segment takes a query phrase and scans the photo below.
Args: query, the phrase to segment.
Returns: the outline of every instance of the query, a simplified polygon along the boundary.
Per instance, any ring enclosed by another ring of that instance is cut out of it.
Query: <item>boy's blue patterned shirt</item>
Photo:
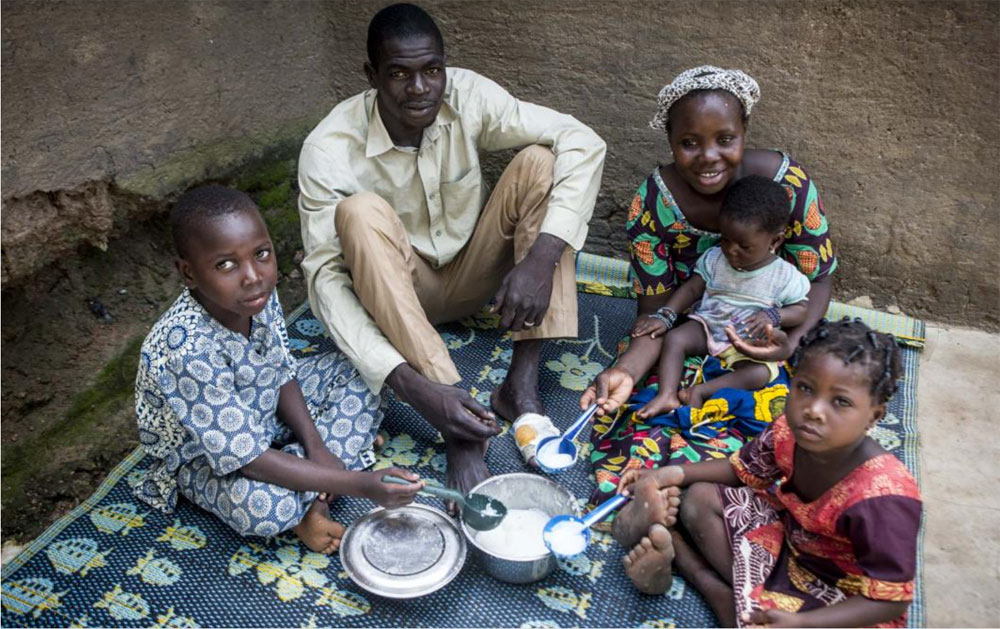
[[[176,507],[178,493],[176,477],[180,466],[203,456],[217,475],[226,475],[246,465],[269,448],[277,430],[276,411],[280,387],[295,376],[295,360],[291,354],[281,306],[274,291],[263,311],[253,317],[249,339],[224,327],[186,289],[158,320],[142,344],[135,394],[137,417],[141,445],[156,461],[133,486],[136,495],[152,506],[169,513]]]

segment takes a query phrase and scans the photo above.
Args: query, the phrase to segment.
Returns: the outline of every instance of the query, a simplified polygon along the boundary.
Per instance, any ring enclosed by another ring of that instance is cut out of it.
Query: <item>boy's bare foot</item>
[[[634,485],[632,489],[633,497],[615,517],[612,523],[612,535],[624,548],[634,547],[655,523],[669,528],[676,522],[678,509],[680,504],[680,487],[670,486],[660,489],[654,476],[650,475]]]
[[[341,524],[329,518],[329,512],[325,500],[327,494],[321,494],[311,506],[301,521],[293,530],[303,543],[312,551],[324,554],[331,554],[337,551],[346,528]]]
[[[671,563],[674,557],[674,551],[671,533],[661,524],[654,524],[649,528],[648,535],[642,538],[623,559],[626,574],[640,592],[653,595],[663,594],[670,588],[672,581]]]
[[[672,411],[680,407],[681,403],[676,393],[671,392],[669,393],[659,393],[645,405],[637,411],[636,415],[642,418],[649,418]]]
[[[702,408],[705,396],[703,390],[700,386],[696,386],[683,389],[678,392],[678,399],[684,404],[692,408]]]

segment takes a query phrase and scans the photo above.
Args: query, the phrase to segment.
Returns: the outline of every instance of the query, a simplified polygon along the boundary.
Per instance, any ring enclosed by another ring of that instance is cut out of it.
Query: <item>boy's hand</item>
[[[655,338],[667,332],[667,325],[659,318],[648,315],[643,315],[638,317],[633,326],[631,332],[633,338],[649,334],[651,338]]]
[[[361,494],[365,497],[371,499],[381,506],[391,509],[403,506],[412,502],[417,493],[423,488],[424,484],[419,481],[419,476],[413,472],[396,467],[368,472],[358,472],[362,475],[361,484]],[[383,482],[382,477],[387,475],[399,477],[411,483],[407,485]]]
[[[799,627],[803,624],[801,620],[797,620],[799,614],[778,610],[755,610],[751,612],[743,614],[741,622],[744,626],[755,627],[786,627],[790,628]]]

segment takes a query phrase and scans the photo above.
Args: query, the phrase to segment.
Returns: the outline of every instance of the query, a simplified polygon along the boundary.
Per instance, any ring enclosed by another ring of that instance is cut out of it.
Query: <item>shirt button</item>
[[[432,199],[436,199],[437,197],[437,192],[431,192],[429,196]]]
[[[442,235],[442,231],[440,230],[438,230],[435,232],[435,236],[440,237]]]

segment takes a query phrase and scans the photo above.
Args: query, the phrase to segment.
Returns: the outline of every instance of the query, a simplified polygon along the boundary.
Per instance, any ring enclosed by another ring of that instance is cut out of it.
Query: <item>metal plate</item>
[[[389,598],[400,599],[414,598],[436,591],[448,583],[460,572],[466,557],[466,542],[454,521],[442,511],[422,504],[412,503],[404,507],[390,510],[376,508],[355,521],[346,531],[340,549],[340,557],[346,572],[355,583],[369,592]]]

